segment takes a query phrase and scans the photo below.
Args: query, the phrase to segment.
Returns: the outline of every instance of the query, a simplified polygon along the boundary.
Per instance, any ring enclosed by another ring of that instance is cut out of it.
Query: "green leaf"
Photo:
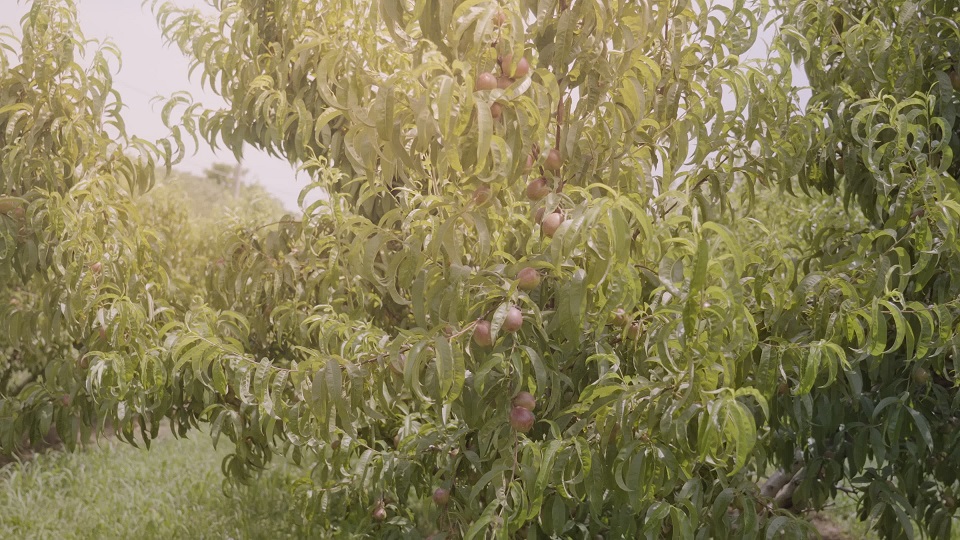
[[[462,390],[465,378],[465,369],[462,354],[454,351],[449,340],[443,336],[438,336],[435,341],[435,345],[437,352],[437,368],[440,385],[440,400],[446,403],[452,403],[459,397]]]

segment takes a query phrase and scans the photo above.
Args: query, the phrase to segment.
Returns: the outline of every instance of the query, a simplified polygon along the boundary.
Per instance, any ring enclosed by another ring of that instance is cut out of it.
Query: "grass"
[[[260,539],[306,538],[312,536],[301,519],[289,486],[302,473],[291,465],[278,464],[267,471],[251,486],[223,494],[220,462],[226,451],[214,451],[207,435],[195,433],[192,440],[168,438],[156,442],[149,451],[114,442],[102,441],[101,446],[77,453],[50,452],[29,461],[8,465],[0,471],[0,539],[32,538],[81,539]]]
[[[842,539],[857,540],[875,540],[881,537],[870,528],[868,523],[857,520],[857,503],[853,496],[839,492],[837,496],[818,516],[821,520],[813,520],[820,528],[822,533],[827,530],[833,536],[824,535],[824,540]],[[955,514],[950,536],[950,540],[960,540],[960,527]],[[825,522],[827,527],[820,527]],[[919,531],[918,527],[915,532]]]
[[[263,539],[312,538],[329,536],[312,530],[300,514],[300,508],[290,490],[294,481],[303,474],[299,469],[280,460],[250,486],[223,493],[220,465],[226,449],[214,450],[208,435],[195,431],[190,439],[161,438],[148,451],[110,440],[77,453],[50,452],[21,463],[15,463],[0,469],[0,539],[189,539]],[[842,494],[820,514],[822,522],[818,522],[825,539],[875,539],[876,535],[855,518],[855,501],[849,496]],[[960,532],[954,530],[953,539],[960,539]]]

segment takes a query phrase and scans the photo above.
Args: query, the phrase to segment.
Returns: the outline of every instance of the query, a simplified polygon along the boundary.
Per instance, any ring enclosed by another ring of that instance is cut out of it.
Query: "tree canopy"
[[[9,451],[53,425],[65,440],[112,422],[127,441],[149,443],[165,419],[182,435],[199,426],[236,444],[222,466],[228,478],[242,482],[281,454],[307,466],[301,489],[313,519],[333,535],[493,537],[805,537],[815,533],[795,512],[822,506],[842,488],[854,491],[860,510],[886,537],[949,536],[957,502],[957,248],[956,109],[960,87],[960,16],[952,1],[779,0],[743,2],[391,1],[216,0],[213,18],[163,1],[148,2],[166,39],[193,60],[193,72],[226,100],[225,109],[209,109],[176,94],[162,111],[171,136],[151,144],[126,134],[106,57],[116,48],[82,40],[71,0],[35,0],[23,24],[23,40],[4,35],[0,60],[0,239],[3,306],[0,354],[35,374],[23,387],[0,386],[0,448]],[[156,165],[171,167],[196,143],[226,148],[240,156],[246,144],[286,158],[308,172],[320,197],[292,217],[250,203],[237,215],[190,216],[166,185],[154,189]],[[741,60],[768,20],[780,29],[765,60]],[[790,73],[795,60],[807,71],[813,96],[801,111]]]

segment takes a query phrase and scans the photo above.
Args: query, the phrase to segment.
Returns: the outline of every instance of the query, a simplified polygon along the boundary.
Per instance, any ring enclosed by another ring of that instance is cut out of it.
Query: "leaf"
[[[570,340],[577,340],[583,331],[584,313],[587,304],[586,291],[586,272],[581,268],[576,268],[561,289],[559,297],[559,305],[557,311],[558,318],[557,323],[563,336]]]
[[[226,395],[227,391],[227,377],[225,371],[224,364],[225,360],[221,358],[216,360],[212,364],[212,373],[213,389],[222,395]]]
[[[888,353],[899,349],[903,342],[906,335],[906,331],[907,323],[902,313],[897,307],[887,300],[879,300],[878,303],[887,308],[888,311],[893,319],[896,331],[894,342],[885,352]]]
[[[491,149],[493,136],[493,120],[491,114],[489,105],[483,102],[476,102],[478,139],[477,140],[477,162],[476,169],[479,171],[486,167],[486,161]]]
[[[767,526],[766,537],[765,535],[766,540],[773,540],[781,536],[787,530],[790,523],[789,518],[782,516],[776,516],[769,521]]]
[[[272,372],[271,366],[269,360],[264,359],[259,363],[258,363],[253,381],[253,394],[257,401],[261,403],[265,401],[269,383],[269,379]]]
[[[934,443],[929,424],[928,423],[921,413],[910,407],[905,407],[908,412],[913,419],[922,438],[931,452],[934,450]]]
[[[724,434],[727,439],[732,442],[735,448],[734,467],[730,474],[731,476],[741,469],[747,464],[747,460],[756,442],[756,426],[751,412],[741,403],[733,399],[725,404],[725,411],[727,415],[727,421],[724,426]]]
[[[344,401],[343,388],[342,371],[339,362],[333,358],[328,358],[325,365],[324,370],[325,377],[324,380],[327,398],[331,401],[335,409],[338,413],[348,408],[345,399]]]
[[[235,371],[236,377],[238,377],[238,381],[235,385],[237,389],[238,396],[243,404],[252,404],[254,400],[250,392],[253,375],[253,370],[248,367],[250,366],[244,366],[244,367]]]
[[[709,247],[705,239],[699,237],[697,244],[697,253],[695,259],[686,301],[684,305],[683,314],[684,327],[687,332],[691,333],[695,332],[696,324],[696,317],[699,313],[701,309],[701,305],[703,301],[701,297],[706,280],[709,258]]]
[[[887,348],[887,326],[880,308],[881,305],[880,300],[874,300],[872,304],[872,309],[869,321],[870,334],[868,340],[868,350],[871,355],[878,356],[882,354]]]
[[[465,540],[471,540],[479,537],[486,531],[487,531],[490,524],[494,520],[496,511],[500,505],[498,500],[493,500],[488,504],[479,518],[471,523],[464,536]]]
[[[462,355],[454,351],[449,340],[444,336],[437,336],[435,343],[437,354],[437,368],[440,385],[440,399],[445,403],[452,403],[459,397],[462,390],[465,378],[465,370]]]
[[[797,395],[804,395],[809,394],[816,382],[819,371],[822,358],[822,351],[820,347],[815,344],[811,344],[808,348],[807,355],[801,367],[801,377],[800,384],[796,392]]]

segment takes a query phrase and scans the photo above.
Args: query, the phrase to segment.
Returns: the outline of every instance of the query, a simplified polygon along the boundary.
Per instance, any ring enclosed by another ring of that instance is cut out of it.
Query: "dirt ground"
[[[821,514],[814,514],[810,519],[811,523],[815,526],[824,540],[852,540],[852,537],[845,533],[842,529],[838,527],[836,523]]]

